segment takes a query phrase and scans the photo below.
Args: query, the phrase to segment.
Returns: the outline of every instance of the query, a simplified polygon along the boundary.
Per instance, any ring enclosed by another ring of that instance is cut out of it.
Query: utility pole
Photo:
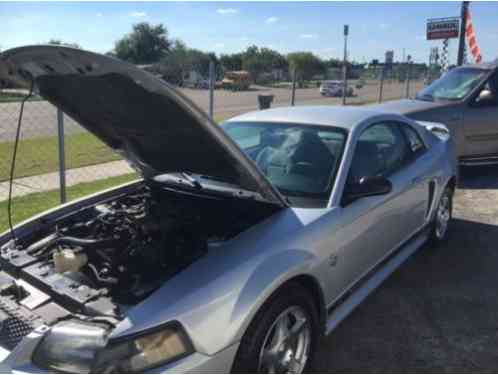
[[[343,68],[343,90],[342,94],[343,94],[342,104],[344,105],[346,104],[347,88],[347,42],[349,31],[349,25],[344,25],[344,47]]]
[[[214,119],[214,96],[215,76],[215,67],[214,62],[212,59],[209,64],[209,116],[213,121]]]
[[[292,80],[291,103],[289,104],[292,106],[296,105],[295,104],[295,98],[296,84],[297,74],[297,70],[294,66]]]
[[[408,55],[406,61],[406,93],[405,97],[408,98],[409,98],[410,88],[410,84],[411,66],[411,55]]]
[[[470,1],[464,1],[462,2],[461,11],[460,30],[459,39],[458,54],[457,61],[457,65],[460,66],[463,64],[465,47],[465,34],[467,14],[467,11]]]

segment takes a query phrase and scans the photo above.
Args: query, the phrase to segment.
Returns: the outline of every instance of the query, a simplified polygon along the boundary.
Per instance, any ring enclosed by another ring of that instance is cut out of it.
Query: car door
[[[471,98],[464,112],[465,152],[465,156],[477,156],[498,155],[498,72],[491,76],[478,94]]]
[[[335,234],[340,248],[341,274],[345,277],[342,284],[346,290],[356,283],[377,264],[392,251],[398,248],[424,225],[428,204],[428,183],[417,164],[419,158],[424,157],[425,147],[419,148],[414,153],[399,123],[377,123],[364,130],[357,141],[346,184],[351,184],[363,177],[374,176],[384,176],[392,182],[392,191],[384,195],[365,197],[348,203],[343,201],[341,216],[344,225]],[[334,292],[340,293],[339,289]]]

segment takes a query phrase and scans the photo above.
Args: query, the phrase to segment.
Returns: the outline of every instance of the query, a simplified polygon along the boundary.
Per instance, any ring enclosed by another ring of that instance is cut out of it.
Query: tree
[[[222,54],[220,57],[220,63],[223,69],[229,71],[238,71],[242,70],[242,62],[243,58],[242,53],[236,53],[234,54]]]
[[[276,51],[265,47],[259,48],[255,45],[248,47],[246,51],[242,53],[242,69],[249,71],[252,77],[256,82],[259,80],[263,73],[269,73],[274,69],[287,69],[288,65],[286,58]]]
[[[291,70],[296,71],[299,80],[310,80],[315,75],[324,73],[326,68],[324,62],[320,58],[309,52],[296,52],[286,55],[289,62],[289,66]]]
[[[217,75],[221,74],[218,59],[214,53],[208,53],[194,49],[189,49],[183,41],[179,40],[174,41],[171,49],[161,61],[158,65],[158,71],[166,81],[176,84],[180,84],[185,76],[191,71],[195,71],[203,77],[207,79],[209,76],[209,66],[211,61],[215,62],[215,66]]]
[[[58,39],[50,39],[48,43],[48,44],[53,45],[63,46],[70,47],[74,48],[81,49],[81,47],[79,44],[75,43],[63,42],[62,40]]]
[[[184,42],[180,40],[175,40],[172,44],[169,51],[165,55],[158,64],[157,69],[165,81],[175,84],[181,84],[186,71],[190,68],[186,65],[188,64],[187,53],[188,50]]]
[[[132,32],[116,42],[114,51],[117,57],[123,60],[131,62],[135,64],[148,64],[155,63],[165,56],[171,47],[171,43],[168,39],[168,33],[166,27],[161,24],[155,26],[146,22],[134,24]]]

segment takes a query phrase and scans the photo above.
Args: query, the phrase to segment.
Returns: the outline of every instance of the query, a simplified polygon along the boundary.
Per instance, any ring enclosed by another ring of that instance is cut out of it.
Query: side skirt
[[[351,291],[338,301],[328,308],[328,315],[326,327],[326,335],[330,334],[357,306],[414,253],[428,240],[429,228],[426,227],[416,235],[410,239],[402,246],[396,250],[383,262],[374,270],[366,276],[364,280],[360,280],[357,286],[354,286]]]
[[[491,165],[498,164],[498,156],[496,155],[482,155],[484,156],[465,157],[461,157],[459,160],[459,164],[463,166],[470,166]]]

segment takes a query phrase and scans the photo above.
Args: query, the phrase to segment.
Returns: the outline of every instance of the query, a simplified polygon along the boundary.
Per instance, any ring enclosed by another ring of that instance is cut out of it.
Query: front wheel
[[[292,283],[283,290],[272,296],[262,307],[258,312],[243,337],[232,370],[237,373],[292,373],[299,374],[305,372],[310,366],[320,334],[317,308],[310,294],[299,284]]]
[[[436,245],[437,245],[447,240],[450,221],[452,217],[452,207],[453,191],[447,187],[443,193],[440,199],[436,208],[435,217],[433,221],[431,235],[431,242]]]

